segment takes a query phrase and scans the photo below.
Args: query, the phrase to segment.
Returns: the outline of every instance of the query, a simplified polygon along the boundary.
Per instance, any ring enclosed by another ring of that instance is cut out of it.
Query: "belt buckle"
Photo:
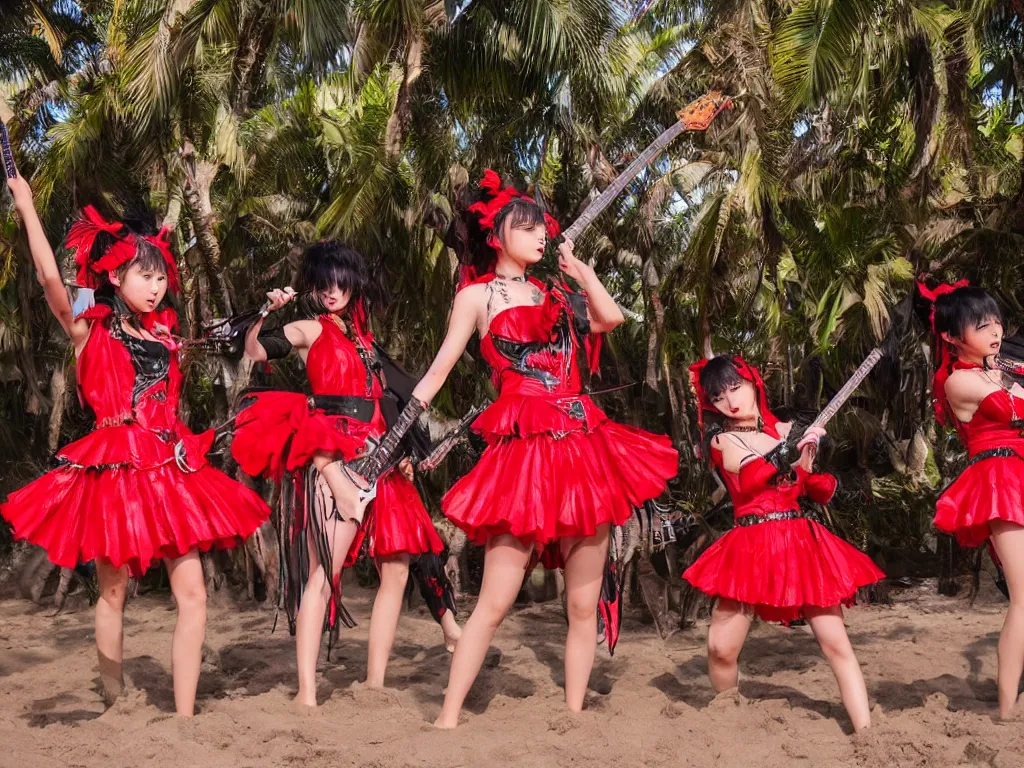
[[[567,411],[569,417],[579,421],[584,421],[586,418],[586,413],[583,405],[581,399],[574,399],[569,405]]]

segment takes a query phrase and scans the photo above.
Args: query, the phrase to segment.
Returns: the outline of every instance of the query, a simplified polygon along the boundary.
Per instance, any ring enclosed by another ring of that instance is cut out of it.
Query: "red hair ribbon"
[[[763,428],[766,433],[776,438],[780,437],[777,428],[779,420],[770,410],[768,402],[766,386],[758,369],[748,363],[740,356],[733,356],[731,359],[739,375],[754,385],[761,419],[763,423]],[[720,411],[713,405],[700,383],[700,375],[704,368],[711,360],[705,359],[693,364],[689,367],[691,387],[697,400],[698,406],[698,423],[701,430],[705,428],[705,412],[722,415]]]
[[[952,284],[939,284],[933,289],[929,289],[921,279],[917,284],[920,295],[931,303],[931,307],[929,319],[931,331],[934,335],[934,348],[936,369],[933,379],[932,397],[937,420],[941,426],[946,426],[952,411],[945,395],[945,384],[952,371],[952,358],[949,346],[938,334],[935,327],[935,303],[940,296],[947,295],[958,289],[969,285],[969,280],[962,280]]]
[[[969,281],[965,279],[952,284],[947,284],[943,283],[938,285],[933,289],[929,289],[923,281],[918,281],[917,285],[920,295],[931,303],[930,320],[931,331],[935,333],[935,303],[940,296],[949,294],[958,289],[969,285]]]
[[[503,187],[500,177],[494,170],[486,169],[479,188],[489,194],[489,199],[478,201],[467,209],[477,215],[480,227],[488,231],[493,230],[494,220],[498,213],[509,203],[513,200],[519,198],[532,202],[536,200],[521,193],[512,186]],[[557,237],[560,232],[560,227],[555,219],[545,212],[544,217],[547,234],[549,238]]]
[[[81,286],[94,289],[101,285],[100,275],[116,270],[133,259],[138,251],[135,237],[122,222],[107,222],[93,206],[87,206],[82,211],[83,217],[73,224],[65,242],[65,247],[73,251],[77,269],[76,281]],[[177,265],[170,248],[168,227],[163,227],[156,236],[144,236],[143,239],[158,249],[166,264],[169,290],[176,292],[179,286]],[[101,257],[90,263],[90,257],[95,240],[100,232],[106,232],[117,240]]]
[[[363,299],[361,297],[349,308],[349,317],[351,321],[352,331],[366,349],[370,349],[374,341],[373,335],[369,327],[369,319]]]

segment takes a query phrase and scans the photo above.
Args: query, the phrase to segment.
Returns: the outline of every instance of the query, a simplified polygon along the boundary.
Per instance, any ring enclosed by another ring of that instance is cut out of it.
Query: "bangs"
[[[126,269],[137,265],[141,271],[151,271],[166,275],[167,273],[167,264],[160,250],[155,246],[138,236],[135,241],[138,243],[135,257],[127,264]]]
[[[308,247],[303,256],[301,268],[302,283],[305,289],[315,291],[329,291],[335,288],[351,294],[351,301],[362,297],[368,282],[368,275],[364,259],[358,251],[344,246],[336,241],[322,241]]]
[[[115,270],[121,280],[134,267],[138,267],[140,272],[149,271],[164,275],[168,275],[168,267],[163,255],[157,247],[145,240],[140,236],[136,236],[136,252],[134,257]]]
[[[329,291],[336,288],[343,292],[352,292],[357,283],[357,278],[353,271],[341,265],[332,263],[319,264],[303,270],[305,284],[310,290],[319,291]]]
[[[516,198],[511,201],[495,216],[494,231],[499,233],[503,231],[504,224],[506,220],[513,229],[531,229],[536,226],[545,224],[544,210],[535,202],[521,198]]]
[[[701,371],[699,379],[701,387],[704,391],[708,401],[712,401],[729,388],[746,381],[739,373],[734,363],[728,356],[717,356],[709,361]]]
[[[982,288],[975,286],[966,286],[939,297],[935,304],[935,330],[940,333],[944,332],[960,339],[967,328],[976,326],[992,318],[1002,323],[1001,311],[995,299]]]

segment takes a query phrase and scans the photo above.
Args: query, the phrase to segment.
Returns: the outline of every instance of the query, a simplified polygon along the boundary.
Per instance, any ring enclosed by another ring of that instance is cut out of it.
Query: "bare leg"
[[[316,667],[322,641],[323,625],[332,590],[333,580],[339,576],[349,549],[358,531],[355,522],[345,522],[332,516],[320,522],[329,541],[331,555],[330,572],[320,563],[314,541],[314,531],[307,531],[310,571],[305,587],[296,621],[296,650],[298,674],[298,693],[295,699],[296,704],[311,707],[316,707]]]
[[[733,600],[719,598],[713,610],[708,635],[708,653],[709,677],[716,692],[721,692],[738,686],[738,658],[751,625],[751,618],[744,610],[743,605]]]
[[[485,556],[484,571],[478,603],[464,627],[462,636],[454,652],[447,691],[441,713],[435,723],[438,728],[453,728],[457,726],[463,703],[480,670],[494,634],[518,595],[533,547],[523,544],[510,534],[496,537],[489,542]]]
[[[354,520],[361,523],[365,511],[358,510],[358,489],[346,475],[339,462],[327,455],[319,454],[314,457],[313,463],[329,487],[338,511],[345,520]]]
[[[374,603],[370,620],[367,677],[366,683],[368,687],[377,688],[383,687],[387,664],[393,644],[409,574],[409,554],[401,554],[381,559],[378,564],[380,575],[380,585]]]
[[[597,641],[597,608],[603,581],[609,542],[608,525],[599,526],[596,535],[583,539],[566,539],[561,542],[565,564],[565,584],[569,625],[566,641],[564,665],[565,669],[565,696],[568,709],[573,712],[581,712],[595,658]]]
[[[841,698],[856,732],[871,726],[870,711],[866,687],[860,666],[853,651],[844,623],[842,609],[837,605],[827,608],[805,608],[805,614],[819,644],[832,669],[840,689]]]
[[[165,561],[177,607],[177,620],[172,640],[172,673],[176,711],[179,716],[193,717],[194,707],[202,659],[202,648],[205,637],[207,614],[205,578],[198,551],[194,549],[182,557]]]
[[[1024,663],[1024,527],[1000,520],[995,520],[990,523],[992,541],[1002,563],[1009,590],[1010,602],[1000,634],[998,645],[998,686],[999,716],[1004,719],[1011,718],[1016,702]]]
[[[96,606],[95,621],[95,633],[101,682],[105,701],[109,706],[120,695],[123,689],[122,661],[123,657],[123,616],[128,578],[127,567],[116,569],[107,561],[96,560],[96,564],[99,587],[99,598]]]

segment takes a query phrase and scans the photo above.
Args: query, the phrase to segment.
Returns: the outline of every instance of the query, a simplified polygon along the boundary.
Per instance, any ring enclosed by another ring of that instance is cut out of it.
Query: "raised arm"
[[[429,404],[444,384],[451,371],[465,350],[467,344],[477,327],[480,309],[480,295],[474,285],[461,291],[456,295],[445,338],[430,367],[413,390],[412,396],[425,404]]]
[[[246,333],[244,350],[246,358],[255,362],[261,362],[286,356],[290,348],[307,349],[309,342],[301,321],[286,324],[273,339],[264,339],[273,348],[269,351],[259,337],[265,317],[260,317]],[[290,302],[297,295],[291,287],[268,292],[269,311],[275,311]]]
[[[625,318],[617,304],[598,277],[594,269],[574,256],[573,252],[574,244],[567,239],[559,247],[559,266],[564,273],[578,282],[587,295],[588,301],[588,312],[591,323],[591,330],[595,333],[605,333],[622,324]]]
[[[26,230],[31,254],[39,283],[43,288],[48,306],[79,352],[88,337],[89,325],[85,320],[76,321],[73,316],[72,306],[52,249],[47,239],[35,207],[31,188],[27,181],[20,174],[7,181],[14,198],[15,207]]]

